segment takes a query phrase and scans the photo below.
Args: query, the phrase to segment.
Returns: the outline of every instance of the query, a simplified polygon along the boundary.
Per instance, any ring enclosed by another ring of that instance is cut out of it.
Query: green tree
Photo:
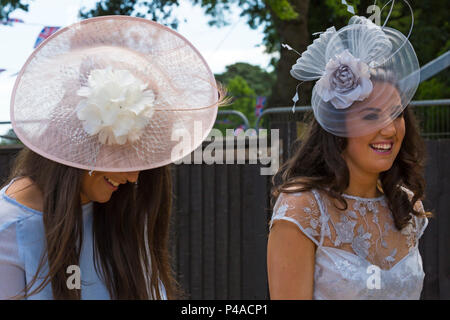
[[[29,10],[28,9],[28,5],[25,1],[21,0],[0,0],[0,21],[8,19],[11,12],[17,9],[21,9],[25,11]]]
[[[280,51],[280,60],[274,62],[276,76],[277,80],[272,90],[273,93],[270,106],[290,105],[293,91],[298,82],[288,74],[297,57],[294,53],[286,50],[280,50],[280,44],[286,42],[301,53],[311,42],[310,34],[324,30],[329,26],[334,25],[339,28],[345,25],[351,15],[340,0],[316,0],[310,4],[310,0],[190,0],[193,4],[200,5],[211,18],[210,25],[222,26],[228,23],[225,13],[230,11],[235,4],[240,7],[242,17],[246,17],[248,25],[252,28],[264,27],[264,38],[263,43],[266,47],[268,52]],[[419,60],[422,65],[436,58],[441,52],[443,48],[449,49],[450,27],[449,17],[450,11],[447,1],[441,0],[429,0],[425,1],[409,0],[414,11],[415,23],[413,32],[410,39],[416,50]],[[180,4],[180,0],[100,0],[92,10],[83,9],[80,13],[82,17],[121,14],[126,15],[145,16],[176,28],[178,21],[172,14],[172,9]],[[409,8],[401,1],[397,1],[387,26],[391,26],[407,34],[410,24]],[[4,17],[17,8],[27,9],[27,0],[0,0],[1,6],[0,14]],[[347,0],[355,9],[357,14],[368,16],[366,11],[367,7],[373,4],[374,0]],[[312,86],[307,83],[300,98],[300,104],[309,102],[309,90]],[[444,87],[450,87],[448,72],[438,76],[438,82],[444,82]],[[382,11],[382,18],[386,17],[390,4]],[[387,1],[377,1],[377,5],[384,5]],[[420,87],[417,94],[424,95]],[[429,92],[428,88],[424,91]]]
[[[285,106],[293,104],[291,100],[298,81],[290,76],[290,69],[298,57],[295,53],[281,48],[281,43],[287,43],[298,51],[303,52],[312,41],[311,33],[323,31],[333,25],[339,28],[347,24],[350,14],[340,0],[317,0],[313,2],[309,0],[191,0],[192,4],[201,6],[211,18],[210,25],[221,26],[228,24],[226,15],[236,4],[239,8],[240,15],[246,18],[248,25],[252,28],[263,27],[264,35],[263,43],[268,52],[280,52],[280,59],[272,61],[275,68],[276,80],[273,85],[268,107]],[[444,52],[450,49],[450,23],[448,19],[450,15],[448,3],[443,0],[429,0],[425,1],[409,0],[414,11],[415,24],[410,40],[415,49],[421,66],[434,59]],[[172,9],[180,4],[180,0],[100,0],[94,9],[87,12],[84,8],[80,14],[84,17],[121,14],[128,15],[145,16],[176,28],[178,22],[172,14]],[[450,78],[448,69],[436,77],[437,80],[419,86],[416,97],[431,99],[442,98],[448,98],[446,88],[450,88]],[[401,1],[396,1],[391,17],[387,25],[398,29],[404,33],[408,33],[411,20],[408,7]],[[355,9],[356,14],[368,16],[366,11],[367,7],[373,4],[375,0],[347,0]],[[310,103],[312,83],[306,82],[300,88],[300,100],[297,105],[305,105]],[[0,0],[2,5],[2,13],[6,14],[26,1],[14,0]],[[389,5],[382,11],[382,23],[389,10]],[[377,1],[377,5],[384,5],[387,1]]]
[[[450,23],[448,19],[450,15],[450,10],[447,1],[439,0],[418,1],[410,0],[414,15],[414,25],[411,35],[409,39],[415,49],[420,65],[422,66],[436,58],[450,49]],[[450,98],[449,90],[450,86],[450,70],[446,69],[431,79],[421,83],[413,100]],[[411,25],[411,16],[409,8],[403,1],[396,1],[389,19],[387,26],[397,29],[405,35],[408,35]],[[352,14],[346,11],[346,7],[341,5],[340,1],[326,0],[327,5],[335,15],[335,20],[341,20],[341,23],[348,21]],[[366,9],[375,2],[372,0],[354,0],[350,1],[360,15],[368,15]],[[389,4],[381,13],[381,23],[383,24],[388,14],[391,5]],[[321,16],[314,15],[315,19]],[[379,0],[377,4],[382,7]]]
[[[255,113],[256,95],[254,90],[250,87],[244,78],[238,75],[237,75],[228,82],[227,88],[230,96],[234,98],[232,109],[239,111],[246,115],[247,119],[252,127],[256,118]]]
[[[233,5],[238,5],[241,11],[241,16],[246,17],[249,26],[256,29],[263,25],[265,35],[263,40],[268,52],[278,51],[280,47],[280,41],[287,41],[298,50],[305,50],[309,42],[307,27],[307,19],[309,0],[190,0],[195,5],[200,5],[211,18],[210,25],[221,26],[228,24],[225,13],[230,11]],[[282,105],[290,101],[292,93],[296,85],[296,80],[289,76],[289,71],[297,57],[284,50],[280,51],[281,59],[274,63],[278,81],[275,82],[272,91],[272,105]],[[145,6],[151,4],[147,1],[132,0],[101,0],[95,9],[82,13],[82,17],[117,14],[129,14],[132,7]],[[178,0],[167,1],[163,0],[153,0],[149,9],[156,8],[161,12],[168,13],[170,8],[179,4]],[[152,15],[152,19],[160,21],[157,16]]]
[[[6,145],[23,144],[18,139],[13,129],[9,129],[7,133],[2,136],[0,136],[0,145]]]
[[[179,6],[179,0],[156,0],[152,1],[140,0],[99,0],[93,9],[86,11],[86,7],[80,10],[80,16],[83,18],[88,18],[96,16],[115,15],[123,15],[141,17],[146,17],[150,19],[169,26],[175,29],[177,28],[179,22],[177,18],[173,16],[172,11],[175,6]]]
[[[227,87],[230,96],[232,96],[234,103],[227,108],[241,111],[248,119],[252,127],[254,127],[256,122],[255,105],[256,107],[256,96],[262,96],[269,97],[275,80],[275,72],[268,72],[257,66],[241,62],[230,65],[226,66],[226,70],[224,73],[215,75],[216,79]],[[232,121],[229,125],[229,129],[234,125],[238,125],[240,124]],[[234,116],[229,116],[228,119],[234,119]],[[247,89],[248,86],[251,90],[251,91]]]
[[[240,111],[246,116],[249,121],[251,127],[253,127],[255,123],[256,117],[255,113],[256,95],[255,91],[251,88],[245,79],[239,75],[237,75],[229,80],[226,85],[228,94],[232,99],[231,105],[226,108],[232,110]],[[226,129],[235,128],[242,124],[242,119],[234,116],[219,116],[219,120],[215,127],[222,130],[224,134]]]
[[[268,72],[260,67],[246,63],[242,62],[238,62],[231,65],[226,66],[226,70],[224,73],[215,75],[216,79],[220,82],[226,85],[228,84],[230,80],[238,76],[242,77],[247,83],[254,91],[257,96],[265,96],[267,97],[271,95],[272,87],[275,81],[275,76],[274,72]]]

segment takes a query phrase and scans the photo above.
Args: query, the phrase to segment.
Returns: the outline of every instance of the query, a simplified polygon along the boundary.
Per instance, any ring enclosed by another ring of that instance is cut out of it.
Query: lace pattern
[[[374,198],[361,198],[343,194],[347,204],[347,209],[342,210],[342,204],[337,203],[322,192],[315,190],[307,192],[289,193],[282,193],[276,201],[270,223],[270,228],[278,220],[285,220],[295,223],[304,234],[316,244],[315,298],[345,298],[341,293],[333,293],[336,289],[332,281],[345,281],[340,290],[349,290],[358,296],[350,294],[347,298],[352,299],[363,297],[394,299],[398,297],[419,299],[424,276],[421,259],[418,249],[418,241],[427,225],[428,219],[413,215],[407,226],[400,230],[395,227],[394,218],[388,206],[385,196]],[[369,267],[376,268],[378,273],[384,273],[383,293],[370,291],[367,287],[366,283]],[[414,208],[420,212],[424,212],[422,203],[418,201]],[[412,194],[409,190],[403,189],[412,199]],[[406,288],[411,288],[404,292],[397,292]],[[402,283],[402,279],[413,283]],[[327,288],[322,290],[317,291],[318,288]],[[395,282],[397,287],[393,287]]]

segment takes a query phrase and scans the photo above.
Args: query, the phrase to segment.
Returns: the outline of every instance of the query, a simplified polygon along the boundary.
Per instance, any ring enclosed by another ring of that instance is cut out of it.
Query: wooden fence
[[[179,282],[186,293],[188,299],[268,299],[266,263],[266,250],[268,230],[268,222],[271,214],[269,204],[270,176],[260,175],[261,164],[235,164],[191,165],[183,164],[173,166],[174,192],[174,208],[172,226],[171,248],[173,259],[173,266]],[[431,219],[419,246],[426,275],[421,299],[450,299],[450,140],[427,140],[428,160],[426,168],[426,180],[427,184],[425,206],[426,210],[434,212],[435,217]],[[18,149],[2,147],[0,151],[0,178],[2,183],[14,156]]]

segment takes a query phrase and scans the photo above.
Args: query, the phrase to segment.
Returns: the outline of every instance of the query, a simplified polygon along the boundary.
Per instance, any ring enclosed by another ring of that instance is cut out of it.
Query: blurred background
[[[28,56],[39,43],[60,28],[89,17],[105,15],[131,15],[152,19],[175,29],[192,42],[205,58],[219,81],[226,85],[233,102],[226,110],[233,110],[234,114],[226,113],[218,117],[216,128],[244,130],[250,127],[268,127],[270,120],[292,120],[292,115],[283,112],[261,117],[263,111],[270,108],[291,106],[297,83],[288,73],[298,56],[294,51],[280,50],[280,43],[286,43],[301,53],[318,36],[313,33],[320,32],[333,25],[339,28],[346,25],[353,11],[357,14],[370,16],[366,9],[375,2],[381,8],[389,1],[359,0],[347,1],[345,6],[340,0],[246,0],[158,0],[154,1],[130,0],[1,0],[0,21],[0,123],[0,134],[7,137],[13,134],[8,123],[10,94],[17,74]],[[436,100],[450,97],[450,83],[449,70],[445,68],[450,48],[450,30],[448,1],[442,0],[416,1],[409,1],[414,11],[415,22],[410,40],[416,51],[420,65],[424,66],[440,57],[443,61],[430,67],[422,81],[413,100]],[[423,133],[428,137],[449,137],[450,127],[448,107],[440,105],[418,105],[416,113],[420,119]],[[411,22],[409,8],[400,0],[395,3],[388,25],[408,34]],[[305,83],[300,86],[298,106],[309,106],[312,83]],[[303,113],[299,112],[296,116],[296,131],[303,131]],[[382,23],[389,10],[389,4],[381,13]],[[4,144],[16,142],[3,136],[0,143]]]

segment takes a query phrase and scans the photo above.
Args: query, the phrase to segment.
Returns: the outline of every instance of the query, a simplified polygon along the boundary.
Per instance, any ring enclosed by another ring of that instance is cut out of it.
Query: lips
[[[376,153],[381,154],[387,154],[391,153],[393,146],[393,142],[381,142],[379,143],[373,143],[369,145],[373,151],[374,150]]]
[[[104,177],[105,182],[114,190],[117,190],[119,185],[120,184],[116,182],[111,180],[106,177]]]

